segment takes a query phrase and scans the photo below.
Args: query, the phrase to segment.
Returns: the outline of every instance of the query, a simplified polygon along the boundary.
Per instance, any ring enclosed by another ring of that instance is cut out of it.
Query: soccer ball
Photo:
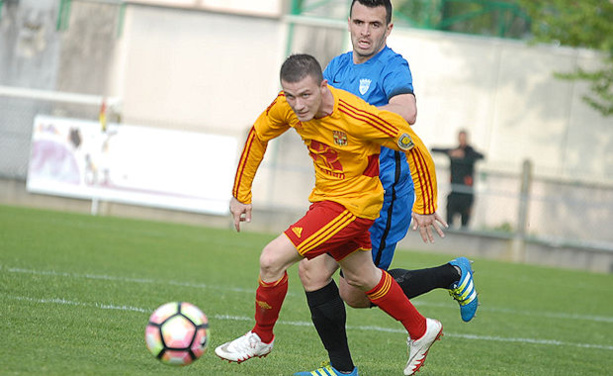
[[[195,305],[185,302],[171,302],[158,307],[151,315],[145,331],[145,339],[148,350],[158,359],[165,364],[177,366],[184,366],[192,363],[205,353],[209,340],[209,328],[207,316]]]

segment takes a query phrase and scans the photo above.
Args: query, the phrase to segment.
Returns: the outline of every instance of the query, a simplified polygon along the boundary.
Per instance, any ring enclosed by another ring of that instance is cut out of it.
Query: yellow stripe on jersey
[[[323,227],[303,241],[298,247],[299,254],[304,256],[306,253],[324,243],[333,236],[346,227],[357,218],[347,210],[345,210],[335,218]]]

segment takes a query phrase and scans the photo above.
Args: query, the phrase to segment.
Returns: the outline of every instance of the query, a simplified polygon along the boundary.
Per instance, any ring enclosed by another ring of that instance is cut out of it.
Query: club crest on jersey
[[[333,135],[334,143],[339,146],[346,146],[347,144],[347,135],[345,132],[339,131],[333,131]]]
[[[405,133],[399,137],[398,142],[398,146],[403,150],[409,150],[413,148],[414,146],[412,139],[409,134]]]
[[[359,82],[359,90],[360,94],[364,95],[369,89],[372,80],[368,79],[360,79]]]

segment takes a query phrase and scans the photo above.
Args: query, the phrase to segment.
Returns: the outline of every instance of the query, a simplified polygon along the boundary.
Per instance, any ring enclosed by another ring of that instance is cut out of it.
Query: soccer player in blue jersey
[[[386,45],[386,40],[393,27],[391,20],[392,6],[389,0],[353,0],[350,8],[349,25],[353,50],[335,57],[324,70],[324,77],[331,86],[349,91],[373,105],[399,114],[410,124],[415,124],[417,112],[411,72],[407,61]],[[364,293],[351,286],[341,276],[338,287],[332,278],[338,267],[337,262],[326,254],[313,259],[301,261],[298,270],[305,290],[314,325],[329,355],[330,363],[314,371],[295,373],[300,376],[317,375],[358,375],[358,370],[353,363],[347,342],[345,326],[346,314],[343,300],[355,308],[364,308],[372,306]],[[415,229],[423,223],[423,217],[411,211],[414,201],[414,186],[406,159],[392,149],[382,148],[380,156],[380,178],[385,190],[384,203],[379,217],[370,229],[374,263],[379,267],[387,270],[391,264],[396,245],[406,234],[413,218]],[[478,304],[470,263],[466,258],[461,257],[446,264],[432,268],[417,270],[393,269],[388,271],[401,286],[407,297],[412,298],[437,288],[449,289],[451,295],[459,302],[463,321],[470,321],[475,314]],[[433,242],[433,237],[425,237],[424,242]]]

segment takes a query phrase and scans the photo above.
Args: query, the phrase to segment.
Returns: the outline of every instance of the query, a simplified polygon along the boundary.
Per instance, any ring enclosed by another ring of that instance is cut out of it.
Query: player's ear
[[[389,23],[391,24],[387,25],[386,36],[386,38],[390,35],[394,25],[393,23]]]
[[[322,94],[322,95],[324,94],[325,90],[327,90],[328,83],[327,79],[323,79],[320,85],[320,91]]]

